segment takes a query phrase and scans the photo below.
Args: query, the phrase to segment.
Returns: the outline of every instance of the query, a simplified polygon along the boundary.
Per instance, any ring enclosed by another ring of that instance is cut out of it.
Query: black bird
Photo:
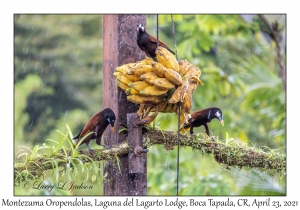
[[[224,120],[223,122],[222,112],[219,108],[215,107],[210,107],[212,108],[208,108],[196,111],[191,114],[191,118],[187,121],[189,122],[183,125],[185,126],[183,126],[185,129],[190,128],[190,134],[192,134],[194,133],[193,129],[194,127],[198,127],[203,125],[205,127],[206,133],[209,137],[210,136],[209,131],[208,125],[207,125],[212,119],[217,118],[224,127]]]
[[[157,38],[147,33],[146,30],[145,26],[143,24],[139,24],[138,26],[137,24],[137,44],[142,51],[144,51],[147,56],[152,58],[152,59],[156,60],[156,56],[155,52],[157,47]],[[165,43],[160,40],[158,40],[159,44],[159,46],[161,46],[165,48],[175,55],[175,54]]]
[[[102,135],[106,128],[110,123],[112,131],[113,133],[114,129],[114,123],[116,118],[114,113],[110,108],[106,108],[101,111],[93,115],[89,120],[84,127],[77,136],[72,139],[78,139],[76,143],[76,147],[80,142],[80,145],[84,143],[87,145],[90,152],[92,154],[94,153],[92,149],[90,148],[89,144],[90,140],[95,139],[97,144],[106,147],[110,148],[109,147],[105,145],[101,145],[101,139]],[[89,132],[94,132],[89,135],[89,136],[85,137]],[[82,138],[84,138],[85,139],[81,142]]]

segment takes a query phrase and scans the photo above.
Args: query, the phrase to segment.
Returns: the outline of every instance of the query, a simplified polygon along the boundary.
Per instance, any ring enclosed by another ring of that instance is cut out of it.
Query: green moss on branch
[[[198,136],[184,135],[180,134],[180,146],[187,146],[206,154],[213,154],[216,161],[229,167],[230,166],[256,168],[261,171],[272,171],[281,175],[286,174],[286,160],[285,155],[280,154],[272,150],[266,152],[261,149],[250,147],[243,143],[231,140],[213,142],[206,136]],[[93,156],[87,151],[80,151],[78,155],[72,156],[73,152],[72,149],[64,148],[58,154],[51,157],[44,155],[37,154],[28,161],[19,162],[15,164],[14,171],[15,181],[19,182],[25,179],[33,179],[43,176],[44,172],[48,170],[53,170],[58,167],[66,168],[67,166],[72,167],[73,164],[82,164],[90,162],[105,161],[115,161],[118,156],[127,155],[130,149],[126,140],[118,145],[114,145],[112,149],[94,149],[95,155]],[[144,147],[149,147],[153,145],[163,145],[167,150],[171,150],[177,145],[178,139],[177,132],[172,131],[150,130],[145,134],[143,136],[143,143]]]

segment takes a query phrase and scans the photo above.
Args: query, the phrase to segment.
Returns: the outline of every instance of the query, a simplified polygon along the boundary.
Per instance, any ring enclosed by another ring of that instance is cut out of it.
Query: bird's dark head
[[[222,112],[219,108],[215,107],[211,107],[213,108],[209,108],[208,117],[208,119],[212,120],[213,118],[217,118],[220,122],[222,126],[224,126],[223,115],[222,117]]]
[[[143,24],[139,24],[138,26],[137,24],[137,32],[138,34],[141,33],[145,32],[145,28]]]
[[[107,108],[102,111],[103,113],[103,115],[106,120],[111,126],[113,133],[114,131],[114,125],[116,118],[114,112],[109,108]]]

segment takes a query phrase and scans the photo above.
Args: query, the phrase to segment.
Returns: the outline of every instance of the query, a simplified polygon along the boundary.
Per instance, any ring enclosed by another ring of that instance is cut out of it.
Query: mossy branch
[[[180,138],[181,141],[180,146],[187,146],[206,154],[213,154],[217,162],[223,164],[227,167],[231,166],[255,168],[261,171],[272,171],[281,175],[286,174],[286,156],[273,150],[266,152],[261,149],[247,146],[245,143],[234,141],[236,140],[227,138],[227,139],[223,141],[212,142],[208,136],[200,134],[199,136],[184,135],[181,133]],[[130,149],[126,140],[118,145],[114,145],[111,149],[94,149],[95,155],[91,155],[88,150],[79,152],[78,155],[72,157],[74,150],[66,148],[61,150],[58,154],[51,157],[37,154],[29,160],[19,163],[15,163],[14,171],[15,181],[21,181],[25,179],[34,179],[42,176],[46,170],[53,170],[60,167],[72,167],[72,164],[83,164],[89,162],[117,160],[117,157],[128,153]],[[177,132],[172,131],[150,130],[143,135],[143,143],[144,147],[149,147],[153,145],[163,145],[168,150],[172,150],[178,143]]]

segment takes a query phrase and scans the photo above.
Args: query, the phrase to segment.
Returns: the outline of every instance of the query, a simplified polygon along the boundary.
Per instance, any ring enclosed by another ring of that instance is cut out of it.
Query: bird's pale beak
[[[224,121],[222,119],[220,122],[223,127],[224,125]]]

